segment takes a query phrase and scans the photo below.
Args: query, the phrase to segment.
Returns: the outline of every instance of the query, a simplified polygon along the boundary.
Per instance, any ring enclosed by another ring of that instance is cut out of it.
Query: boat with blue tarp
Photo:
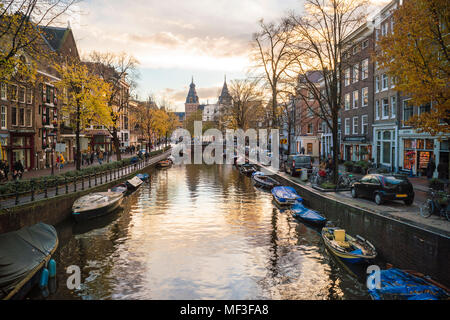
[[[303,221],[304,222],[310,223],[319,226],[324,226],[327,220],[326,218],[322,216],[316,211],[305,207],[302,202],[296,202],[292,207],[291,209],[293,217]]]
[[[38,284],[42,292],[47,291],[48,295],[48,284],[49,278],[56,278],[56,264],[52,257],[58,246],[58,238],[56,229],[52,226],[44,223],[39,223],[32,226],[26,227],[16,231],[0,234],[0,299],[9,300],[17,300],[25,298],[28,293]]]
[[[327,248],[337,257],[349,263],[357,263],[372,261],[377,255],[375,247],[367,240],[358,235],[354,237],[347,234],[345,230],[334,227],[326,228],[322,228],[321,234]]]
[[[138,177],[140,179],[145,182],[146,180],[147,182],[149,178],[149,174],[145,173],[139,173],[141,174],[137,174],[136,177]]]
[[[450,299],[449,289],[422,274],[414,271],[402,270],[395,268],[385,270],[381,270],[379,280],[381,281],[378,288],[376,284],[376,275],[374,274],[369,275],[373,281],[368,291],[372,299],[377,300],[446,300]]]
[[[303,200],[297,193],[295,189],[291,187],[287,186],[278,186],[273,188],[271,192],[276,203],[280,205],[280,206],[291,205],[295,204],[297,202],[302,202]]]

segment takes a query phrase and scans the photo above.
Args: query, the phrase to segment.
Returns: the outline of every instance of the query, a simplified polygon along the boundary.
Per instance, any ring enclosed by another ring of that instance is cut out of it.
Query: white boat
[[[117,209],[121,205],[123,198],[123,193],[115,192],[97,192],[82,197],[76,200],[73,205],[72,210],[72,214],[77,221],[90,219],[95,218],[99,216],[105,215]]]

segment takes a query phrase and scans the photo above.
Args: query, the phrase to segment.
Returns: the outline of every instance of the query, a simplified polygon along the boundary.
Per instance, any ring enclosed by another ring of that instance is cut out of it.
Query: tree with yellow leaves
[[[59,99],[63,102],[62,112],[68,114],[73,115],[74,121],[73,127],[76,137],[76,167],[79,171],[81,167],[80,133],[87,125],[100,123],[104,125],[112,125],[112,117],[108,108],[108,99],[111,89],[110,85],[99,77],[91,73],[88,69],[86,65],[80,62],[70,62],[63,65],[55,65],[56,69],[60,75],[61,80],[56,83],[58,90]]]
[[[427,132],[434,136],[450,133],[450,93],[449,80],[450,70],[449,51],[450,45],[449,26],[450,8],[447,0],[409,0],[403,2],[393,14],[394,24],[393,33],[388,34],[379,40],[380,52],[376,58],[382,68],[386,68],[389,74],[397,79],[396,89],[411,97],[414,104],[418,106],[432,103],[431,111],[412,117],[408,123],[416,128],[420,132]]]

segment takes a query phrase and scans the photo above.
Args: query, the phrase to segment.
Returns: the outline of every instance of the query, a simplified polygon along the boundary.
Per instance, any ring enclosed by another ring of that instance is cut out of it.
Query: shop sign
[[[343,141],[346,142],[366,142],[366,137],[364,136],[355,136],[353,137],[344,137]]]
[[[66,150],[66,144],[64,143],[56,143],[55,151],[58,152],[65,152]]]

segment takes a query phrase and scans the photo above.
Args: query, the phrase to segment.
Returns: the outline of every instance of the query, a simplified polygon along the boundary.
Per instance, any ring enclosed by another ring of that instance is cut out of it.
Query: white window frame
[[[345,69],[344,74],[344,86],[348,86],[350,83],[350,68],[346,68],[348,69]]]
[[[388,81],[389,78],[387,74],[385,73],[383,73],[381,79],[382,91],[388,90],[389,86]]]
[[[361,103],[362,107],[367,107],[369,102],[369,100],[368,87],[365,87],[361,89]],[[367,103],[365,103],[366,97],[367,99]]]
[[[390,83],[391,83],[390,87],[393,88],[395,88],[395,83],[394,78],[392,75],[390,78]]]
[[[389,99],[387,98],[383,98],[382,100],[381,98],[382,112],[382,119],[388,119],[389,117],[389,112],[390,106]],[[387,110],[387,115],[385,114],[385,110]],[[387,101],[386,105],[385,102],[385,101]]]
[[[368,44],[369,40],[367,39],[363,41],[361,45],[362,50],[368,47]]]
[[[28,108],[26,108],[25,111],[25,126],[30,127],[34,126],[33,125],[33,114],[32,109]],[[28,118],[27,115],[29,112],[29,119],[28,119]],[[28,120],[30,121],[29,122],[28,124],[27,121]]]
[[[368,115],[362,115],[361,118],[361,133],[362,135],[367,134],[368,134]],[[367,127],[367,132],[364,132],[364,128]]]
[[[391,115],[391,119],[395,119],[396,117],[397,111],[397,97],[395,96],[391,96],[390,99],[390,105]]]
[[[1,111],[0,118],[0,128],[3,129],[7,130],[7,124],[8,124],[7,120],[8,107],[4,105],[3,104],[0,108],[1,108],[0,113]]]
[[[352,92],[352,107],[353,109],[357,109],[359,106],[359,92],[360,91],[356,90]],[[355,93],[356,95],[356,100],[355,97]]]
[[[410,119],[405,119],[405,102],[409,107],[413,107],[412,108],[413,111],[412,116],[414,116],[414,106],[410,106],[409,105],[409,101],[412,99],[407,99],[402,101],[402,116],[403,126],[405,126],[405,122],[409,120]]]
[[[359,81],[359,63],[358,63],[354,65],[353,64],[352,71],[352,83],[355,83]]]
[[[379,114],[380,110],[379,110],[380,105],[379,100],[376,100],[375,103],[375,119],[378,120],[380,119],[380,112]]]
[[[350,118],[345,118],[345,135],[350,135]]]
[[[344,104],[345,110],[350,110],[350,93],[346,93],[348,94],[345,94],[344,99]]]
[[[379,92],[380,90],[380,76],[376,76],[375,79],[375,92]]]
[[[16,88],[14,89],[15,91],[15,101],[12,97],[11,101],[16,102],[18,101],[18,86],[14,84],[13,84],[10,86]]]
[[[369,62],[368,58],[366,59],[364,59],[361,64],[361,79],[363,80],[368,78],[369,74]]]
[[[7,99],[7,84],[3,82],[1,84],[0,92],[1,90],[0,96],[1,94],[1,100],[7,101],[8,97]]]
[[[388,32],[388,25],[385,21],[385,23],[382,23],[381,28],[381,34],[382,36],[386,36]]]
[[[358,134],[358,116],[354,116],[356,117],[353,117],[352,126],[352,134],[354,135]]]
[[[26,103],[28,104],[32,104],[33,100],[33,89],[31,88],[26,88]],[[30,100],[28,100],[28,92],[30,95]]]

